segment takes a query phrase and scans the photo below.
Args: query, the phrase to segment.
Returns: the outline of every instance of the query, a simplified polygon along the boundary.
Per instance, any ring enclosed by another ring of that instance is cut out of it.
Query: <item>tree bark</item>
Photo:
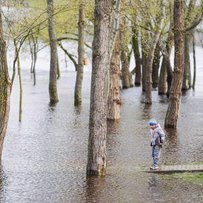
[[[167,94],[169,96],[171,85],[173,74],[173,73],[170,60],[171,51],[173,43],[173,36],[172,29],[170,28],[168,35],[168,40],[167,38],[166,46],[163,52],[163,57],[160,74],[159,83],[158,94],[161,95]],[[171,27],[173,26],[169,26]],[[167,83],[167,87],[166,85]]]
[[[136,62],[135,73],[135,83],[134,81],[135,86],[140,86],[141,84],[141,80],[142,76],[141,71],[141,62],[140,55],[139,46],[138,35],[138,31],[135,25],[134,25],[132,29],[133,33],[132,42],[133,49],[135,61]]]
[[[36,44],[34,44],[34,54],[33,52],[34,56],[33,69],[33,84],[35,87],[36,83],[36,64],[37,60],[38,48],[38,41],[36,38]]]
[[[130,79],[129,62],[129,53],[128,42],[126,34],[127,30],[125,27],[125,17],[122,17],[120,21],[120,32],[121,50],[121,57],[122,75],[122,88],[125,89],[130,88],[131,84],[130,83]]]
[[[167,74],[167,67],[166,67],[167,65],[167,61],[165,56],[163,56],[162,64],[161,66],[160,75],[158,87],[158,94],[161,95],[165,95],[166,93],[167,88],[166,84]]]
[[[174,71],[173,78],[170,95],[169,99],[169,103],[165,119],[165,127],[176,128],[179,115],[180,106],[180,102],[182,85],[183,76],[184,56],[184,32],[185,24],[184,19],[185,21],[184,14],[184,0],[175,0],[174,3],[174,40],[175,50],[174,67]]]
[[[152,92],[151,94],[152,88],[152,68],[154,56],[154,53],[156,44],[154,44],[154,47],[150,47],[153,49],[148,49],[147,54],[146,62],[145,73],[146,74],[145,79],[145,104],[152,104]]]
[[[166,94],[168,98],[170,96],[171,88],[173,77],[173,71],[171,66],[170,63],[168,63],[167,68],[167,93]]]
[[[35,35],[32,33],[31,34],[29,38],[28,37],[30,49],[31,59],[31,64],[30,73],[33,74],[33,84],[35,87],[36,83],[36,67],[37,57],[39,49],[38,37],[39,33],[39,28],[37,31],[37,36],[33,36]]]
[[[20,88],[19,93],[19,122],[23,121],[22,120],[22,107],[23,103],[22,105],[23,99],[23,89],[22,84],[21,69],[20,60],[20,56],[18,56],[17,65],[18,63],[18,72],[19,84]]]
[[[147,60],[147,56],[145,46],[143,41],[144,41],[142,38],[142,91],[145,92],[146,78],[146,70]]]
[[[163,24],[165,12],[165,6],[163,1],[161,1],[160,4],[160,15],[157,22],[158,26],[157,26],[154,34],[148,33],[147,34],[147,40],[148,44],[146,44],[146,48],[147,52],[146,53],[147,57],[147,61],[145,69],[146,78],[145,85],[145,104],[152,104],[152,68],[154,56],[155,49],[159,40],[161,33],[162,28],[163,30]]]
[[[109,32],[111,32],[110,45],[110,59],[112,54],[113,53],[114,45],[116,38],[119,28],[120,24],[120,10],[121,0],[113,0],[112,21],[111,31]]]
[[[116,120],[120,119],[120,108],[121,104],[120,91],[120,78],[121,74],[120,65],[120,49],[121,51],[120,44],[119,35],[117,34],[114,46],[114,49],[111,57],[110,72],[110,84],[108,100],[108,114],[107,118],[110,120]]]
[[[8,69],[7,62],[6,48],[6,44],[3,37],[2,17],[1,16],[1,7],[0,10],[0,160],[2,156],[3,144],[6,133],[7,126],[8,122],[10,106],[10,99],[11,83],[9,79]]]
[[[158,87],[159,75],[160,58],[160,49],[159,44],[157,44],[154,54],[154,56],[152,68],[152,86],[153,88],[157,88]]]
[[[190,53],[190,47],[192,32],[192,30],[190,30],[185,33],[185,47],[184,54],[185,52],[184,59],[184,72],[183,79],[182,90],[185,91],[186,91],[191,88],[191,69],[190,60],[190,56],[189,51]],[[197,1],[195,0],[190,0],[189,3],[187,11],[185,13],[185,29],[189,24],[190,26],[195,22],[191,22],[191,15],[192,11],[194,8]],[[197,23],[196,27],[198,25]],[[193,30],[195,28],[194,26]]]
[[[57,103],[59,100],[58,101],[57,84],[57,67],[58,63],[57,46],[57,40],[54,29],[53,17],[54,11],[53,0],[47,0],[47,4],[48,20],[48,29],[50,45],[50,72],[49,85],[49,89],[50,103],[53,104]]]
[[[193,62],[194,66],[193,70],[194,68],[193,77],[193,86],[192,84],[193,91],[195,89],[196,77],[196,58],[195,43],[195,35],[193,32]]]
[[[60,67],[58,55],[58,52],[57,55],[57,79],[60,79],[61,76]]]
[[[191,74],[190,59],[189,48],[190,50],[190,38],[189,34],[185,34],[185,44],[184,55],[185,53],[184,58],[184,70],[183,81],[182,90],[184,91],[188,90],[191,86]]]
[[[88,152],[87,175],[93,175],[100,176],[105,175],[106,167],[106,145],[107,123],[107,110],[108,74],[110,63],[110,33],[112,22],[112,0],[95,0],[94,20],[95,18],[94,27],[93,54],[92,61],[93,68],[92,71],[91,87],[90,110],[89,133]]]
[[[79,10],[79,14],[78,31],[78,37],[79,35],[78,42],[78,61],[77,72],[75,88],[74,105],[77,106],[81,105],[82,101],[82,84],[83,78],[84,60],[84,56],[85,52],[84,47],[84,35],[85,17],[84,8],[84,4],[83,0],[80,0]]]

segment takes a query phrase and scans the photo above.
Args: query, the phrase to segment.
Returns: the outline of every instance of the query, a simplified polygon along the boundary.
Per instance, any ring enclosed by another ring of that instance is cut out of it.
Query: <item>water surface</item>
[[[61,78],[58,82],[59,97],[60,101],[55,107],[49,106],[48,87],[48,70],[44,69],[37,72],[37,86],[33,86],[29,71],[24,69],[23,74],[23,123],[18,123],[18,86],[16,81],[12,94],[10,118],[3,153],[3,158],[0,173],[0,202],[11,203],[40,203],[105,202],[173,202],[203,202],[202,187],[179,179],[172,178],[168,179],[163,175],[149,174],[136,169],[151,165],[151,150],[149,145],[148,128],[147,123],[150,118],[155,117],[163,127],[163,124],[168,102],[165,97],[159,97],[156,91],[153,91],[153,106],[147,106],[141,102],[142,98],[141,88],[133,88],[122,91],[122,98],[121,121],[109,123],[107,140],[108,158],[107,174],[105,178],[86,178],[85,170],[87,158],[90,83],[90,74],[87,70],[84,75],[83,102],[81,108],[75,108],[73,104],[75,73],[70,71],[63,70]],[[203,115],[203,81],[203,61],[199,56],[197,84],[195,92],[191,91],[182,97],[181,112],[177,130],[167,131],[167,137],[165,145],[162,151],[161,164],[187,164],[203,162],[203,127],[202,123]],[[199,49],[199,55],[203,55],[203,51]]]

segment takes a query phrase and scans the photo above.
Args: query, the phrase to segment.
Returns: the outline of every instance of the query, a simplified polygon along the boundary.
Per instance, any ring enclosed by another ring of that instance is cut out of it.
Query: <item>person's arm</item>
[[[165,138],[165,134],[161,127],[160,127],[158,131],[158,133],[160,137],[162,144],[164,142]]]

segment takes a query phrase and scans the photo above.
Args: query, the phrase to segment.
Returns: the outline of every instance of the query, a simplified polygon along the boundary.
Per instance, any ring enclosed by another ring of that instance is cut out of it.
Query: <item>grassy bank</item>
[[[171,178],[169,177],[174,178],[181,179],[188,182],[192,182],[190,183],[201,185],[203,188],[203,173],[174,173],[176,174],[169,175],[168,179],[169,178]]]

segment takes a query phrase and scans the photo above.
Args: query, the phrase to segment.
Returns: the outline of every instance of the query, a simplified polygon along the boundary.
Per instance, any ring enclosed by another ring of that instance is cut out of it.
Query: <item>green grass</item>
[[[203,162],[192,162],[193,165],[202,165],[203,163]]]
[[[192,173],[186,172],[188,173],[178,173],[168,174],[162,175],[162,178],[166,180],[170,180],[169,181],[173,179],[173,180],[175,179],[179,180],[178,179],[183,181],[187,181],[186,182],[194,184],[199,185],[202,187],[203,187],[203,175],[202,171],[201,173],[193,172],[195,173],[190,172]]]
[[[177,173],[170,176],[173,176],[175,178],[181,179],[185,181],[189,182],[203,186],[203,173]]]

